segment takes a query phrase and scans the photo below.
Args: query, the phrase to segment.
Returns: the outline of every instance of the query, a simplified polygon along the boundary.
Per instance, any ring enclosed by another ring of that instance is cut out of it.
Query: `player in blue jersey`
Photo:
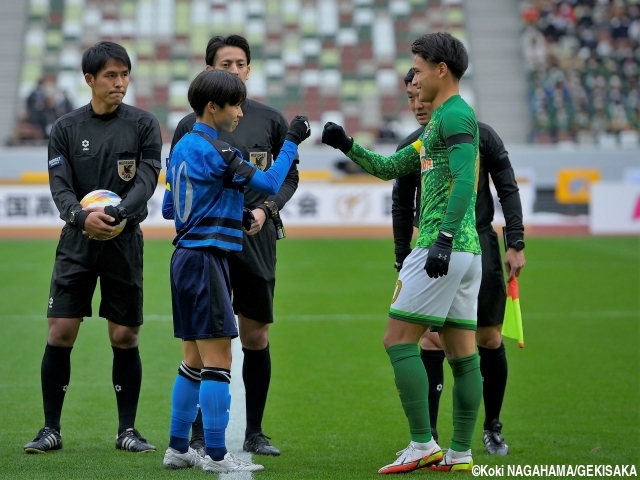
[[[172,257],[170,270],[174,329],[174,336],[182,339],[184,359],[179,369],[173,390],[169,448],[165,453],[163,465],[171,469],[199,466],[205,471],[215,473],[263,470],[263,466],[244,461],[227,451],[225,444],[225,432],[229,419],[230,398],[231,339],[239,335],[232,306],[229,271],[226,254],[242,250],[244,186],[270,195],[278,192],[297,153],[298,145],[310,135],[310,129],[307,117],[297,116],[291,122],[278,158],[267,172],[242,159],[239,151],[218,139],[218,131],[234,131],[242,114],[241,105],[246,97],[245,84],[236,76],[220,69],[201,72],[194,80],[188,91],[189,102],[196,114],[196,122],[192,130],[177,143],[172,151],[167,170],[167,181],[162,210],[164,218],[174,219],[177,233],[173,242],[176,248]],[[203,460],[189,445],[189,431],[198,411],[198,405],[202,411],[204,427],[206,454]]]

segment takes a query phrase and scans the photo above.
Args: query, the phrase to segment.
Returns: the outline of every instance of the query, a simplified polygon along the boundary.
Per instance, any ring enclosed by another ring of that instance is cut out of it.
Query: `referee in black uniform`
[[[487,124],[478,121],[480,137],[479,147],[480,157],[476,206],[476,224],[482,251],[482,279],[478,299],[478,325],[476,336],[480,359],[480,367],[483,380],[483,396],[485,408],[483,442],[489,454],[507,455],[508,449],[501,434],[502,426],[499,420],[507,382],[507,361],[501,332],[506,302],[506,292],[500,247],[497,235],[491,224],[494,216],[494,206],[489,184],[489,174],[496,189],[505,218],[508,249],[503,260],[510,279],[519,274],[525,263],[524,252],[524,230],[519,192],[512,167],[502,141],[495,131]],[[420,184],[420,170],[397,179],[394,183],[392,195],[392,217],[396,260],[395,267],[399,272],[405,259],[411,251],[411,240],[414,226],[418,226],[421,191]],[[421,355],[429,380],[429,404],[432,433],[437,442],[436,426],[439,402],[443,384],[443,362],[445,357],[437,333],[426,331],[421,340]],[[404,79],[407,90],[409,105],[421,126],[400,143],[398,150],[416,141],[421,135],[430,118],[432,111],[429,104],[419,102],[416,88],[412,84],[414,71],[410,70]]]
[[[70,377],[70,355],[84,317],[92,315],[91,303],[98,277],[100,278],[101,300],[98,314],[108,320],[108,332],[113,351],[112,379],[118,407],[119,423],[116,448],[133,452],[155,451],[155,447],[147,442],[134,427],[142,378],[142,367],[138,349],[138,335],[143,319],[143,237],[139,224],[147,217],[147,202],[155,190],[161,165],[161,134],[157,119],[149,113],[122,103],[129,84],[130,59],[124,47],[111,42],[101,42],[85,51],[82,58],[82,68],[86,82],[92,90],[92,98],[89,104],[61,117],[53,124],[48,147],[50,190],[61,217],[65,222],[57,248],[48,304],[49,332],[41,368],[41,376],[45,423],[34,440],[23,447],[27,453],[41,453],[62,448],[60,429],[61,412]],[[95,189],[110,189],[123,199],[119,206],[83,210],[79,200]],[[115,226],[126,218],[128,224],[119,236],[111,238]]]
[[[252,211],[255,219],[244,238],[242,251],[229,257],[234,312],[238,315],[240,337],[244,352],[243,377],[246,394],[246,425],[244,450],[261,455],[280,455],[280,451],[272,445],[262,431],[262,422],[271,376],[271,363],[268,340],[269,325],[273,322],[273,301],[275,282],[277,232],[273,219],[289,200],[297,189],[299,177],[296,158],[277,195],[269,196],[245,188],[245,207]],[[233,133],[221,132],[219,138],[240,150],[243,158],[262,170],[267,170],[277,157],[288,130],[287,122],[280,112],[248,98],[242,105],[243,116]],[[240,35],[214,36],[208,43],[206,51],[206,69],[223,69],[237,75],[246,82],[249,76],[251,55],[248,41]],[[172,143],[172,149],[180,138],[192,129],[196,115],[192,113],[181,120],[176,129]],[[200,412],[193,426],[191,446],[201,452],[204,445],[202,421]]]

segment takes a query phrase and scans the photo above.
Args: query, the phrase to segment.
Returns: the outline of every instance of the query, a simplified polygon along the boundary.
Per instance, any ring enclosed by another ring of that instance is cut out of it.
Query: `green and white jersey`
[[[420,168],[421,172],[422,192],[417,247],[428,248],[434,243],[440,230],[454,235],[453,251],[481,254],[481,250],[475,226],[475,207],[479,162],[479,135],[477,123],[473,110],[458,94],[448,99],[434,111],[430,122],[426,127],[420,139],[389,157],[385,157],[365,149],[355,142],[347,156],[370,173],[382,179],[398,178]]]

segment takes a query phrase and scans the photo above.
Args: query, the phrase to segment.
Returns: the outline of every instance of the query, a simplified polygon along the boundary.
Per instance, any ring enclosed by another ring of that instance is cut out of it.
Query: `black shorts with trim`
[[[497,234],[491,227],[485,231],[479,232],[479,237],[482,254],[482,278],[478,298],[477,326],[480,327],[499,325],[503,323],[506,303],[506,287],[501,252]]]
[[[66,223],[62,230],[57,248],[51,283],[47,314],[48,318],[80,318],[92,316],[92,300],[99,277],[101,297],[99,316],[123,326],[134,327],[143,324],[143,233],[137,225],[110,240],[104,241],[90,240],[80,230]]]
[[[171,257],[170,275],[174,332],[174,337],[189,341],[213,338],[236,338],[238,334],[237,326],[231,303],[231,288],[226,253],[216,249],[199,249],[177,248]]]
[[[275,286],[276,256],[276,237],[275,226],[271,220],[267,220],[260,232],[252,236],[244,234],[243,250],[228,257],[233,295],[233,307],[235,313],[239,313],[248,318],[264,323],[273,323],[273,302]]]

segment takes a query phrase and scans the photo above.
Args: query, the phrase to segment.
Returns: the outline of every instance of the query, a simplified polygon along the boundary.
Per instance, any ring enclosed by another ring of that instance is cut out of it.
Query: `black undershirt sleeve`
[[[486,139],[484,156],[483,160],[486,168],[490,175],[496,190],[503,212],[505,218],[507,234],[507,243],[510,244],[518,240],[524,239],[524,230],[521,201],[518,187],[513,169],[503,142],[494,130],[490,126],[487,130],[489,134]]]

